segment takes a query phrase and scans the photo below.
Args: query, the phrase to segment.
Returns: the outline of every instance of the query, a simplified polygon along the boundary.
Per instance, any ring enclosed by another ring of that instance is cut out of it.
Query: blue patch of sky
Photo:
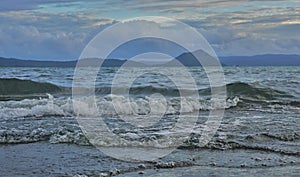
[[[42,4],[38,5],[36,10],[34,11],[39,11],[52,13],[56,14],[65,13],[73,14],[77,14],[81,12],[85,12],[90,4],[91,3],[77,2],[60,2],[60,3]]]
[[[265,8],[292,7],[299,7],[300,3],[300,1],[295,2],[297,1],[292,2],[292,1],[287,2],[279,1],[254,1],[252,2],[242,3],[239,5],[233,6],[229,6],[223,7],[225,6],[217,7],[201,8],[201,11],[199,12],[206,13],[231,13],[243,11],[251,11],[256,10],[261,8]]]
[[[141,16],[155,16],[160,15],[159,13],[154,11],[152,12],[148,11],[146,12],[138,9],[118,8],[109,6],[105,1],[99,1],[97,2],[68,2],[60,3],[42,4],[38,5],[37,9],[35,11],[45,12],[57,14],[81,14],[90,15],[95,18],[113,18],[118,20],[122,20]]]

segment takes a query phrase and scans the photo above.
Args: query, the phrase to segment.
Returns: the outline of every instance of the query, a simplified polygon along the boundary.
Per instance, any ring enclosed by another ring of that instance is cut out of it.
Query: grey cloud
[[[38,7],[38,5],[48,4],[59,3],[61,4],[71,2],[78,2],[83,0],[1,0],[0,3],[0,11],[13,11],[26,10],[30,10],[37,9]],[[86,0],[82,2],[86,2],[91,1],[89,2],[96,1],[97,0]],[[68,6],[68,4],[63,4],[66,6]]]
[[[48,18],[43,17],[48,15],[37,14],[37,20],[25,20],[33,15],[32,14],[27,16],[23,15],[22,18],[13,18],[13,16],[0,16],[0,21],[5,22],[0,24],[0,36],[1,34],[0,43],[1,48],[0,51],[0,56],[37,59],[53,59],[57,60],[62,59],[75,59],[79,56],[80,52],[89,41],[101,30],[115,22],[109,19],[87,19],[82,17],[72,16],[53,15]],[[95,23],[100,24],[95,26]]]
[[[245,54],[249,55],[267,53],[300,53],[299,47],[300,41],[298,33],[299,29],[299,24],[293,24],[283,23],[289,20],[294,21],[299,20],[299,6],[276,6],[254,7],[246,10],[242,8],[237,8],[233,11],[226,11],[226,8],[246,6],[241,3],[250,2],[254,3],[257,1],[245,0],[229,1],[225,0],[183,1],[172,0],[172,1],[145,0],[141,1],[135,0],[103,1],[99,6],[87,8],[72,14],[61,12],[56,13],[41,9],[35,9],[41,4],[57,3],[57,6],[67,7],[73,5],[68,2],[79,2],[76,0],[66,0],[62,1],[54,0],[23,0],[21,4],[19,0],[2,0],[0,3],[1,8],[0,13],[0,33],[1,37],[0,42],[1,47],[0,52],[0,56],[11,54],[27,57],[42,58],[43,54],[49,58],[75,58],[81,49],[93,36],[106,27],[117,22],[115,19],[103,18],[102,12],[109,12],[114,13],[121,9],[125,9],[129,13],[138,11],[137,15],[143,15],[143,12],[158,12],[158,14],[175,18],[194,27],[205,36],[215,49],[219,55],[232,55]],[[223,7],[224,11],[218,12],[215,8]],[[100,1],[88,0],[96,3]],[[266,2],[276,2],[274,1],[263,1]],[[297,2],[295,1],[285,1],[288,2]]]
[[[287,53],[300,54],[300,39],[299,35],[300,24],[292,24],[293,21],[299,22],[299,14],[295,13],[295,12],[299,11],[299,7],[287,8],[280,7],[279,9],[269,8],[264,8],[246,12],[244,11],[232,13],[220,14],[216,14],[203,19],[195,20],[197,19],[187,20],[182,19],[182,21],[198,29],[207,39],[217,52],[220,55],[249,55],[271,53]],[[265,13],[271,11],[274,13]],[[287,24],[290,20],[291,24]]]
[[[15,55],[11,57],[27,58],[44,59],[58,59],[63,58],[67,59],[71,56],[75,57],[77,53],[83,46],[83,42],[81,38],[71,33],[58,32],[54,33],[45,33],[41,32],[36,28],[32,26],[8,26],[5,28],[1,28],[0,31],[1,36],[6,36],[0,39],[1,53],[12,53]]]
[[[299,44],[300,40],[291,40],[285,41],[268,39],[246,38],[248,39],[243,39],[239,41],[235,41],[222,45],[214,46],[214,48],[220,57],[221,56],[226,56],[234,54],[237,55],[253,55],[270,53],[287,54],[299,54],[300,47]]]

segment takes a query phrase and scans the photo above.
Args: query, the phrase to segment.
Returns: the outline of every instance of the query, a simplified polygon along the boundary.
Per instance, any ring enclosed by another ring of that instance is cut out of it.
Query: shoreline
[[[278,176],[286,175],[291,176],[299,174],[300,170],[300,160],[298,156],[286,155],[258,150],[237,149],[233,150],[189,149],[177,149],[172,153],[164,157],[151,162],[126,162],[108,157],[93,146],[83,146],[72,144],[52,144],[48,142],[38,142],[26,144],[16,144],[0,145],[0,156],[2,157],[0,161],[0,173],[5,176],[73,176],[78,175],[97,176],[101,175],[105,176],[142,176],[164,176],[168,175],[191,176],[209,176],[213,175],[232,176],[248,175],[263,176],[265,175]]]

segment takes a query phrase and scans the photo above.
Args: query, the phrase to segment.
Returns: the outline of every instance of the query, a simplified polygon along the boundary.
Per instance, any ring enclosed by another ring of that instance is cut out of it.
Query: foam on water
[[[195,78],[201,78],[198,84],[200,99],[196,99],[193,94],[188,94],[191,88],[186,88],[186,95],[180,99],[177,88],[166,78],[158,77],[155,73],[136,80],[129,92],[129,99],[123,95],[111,95],[111,83],[116,69],[107,68],[102,71],[96,81],[95,98],[97,109],[93,108],[94,98],[81,95],[75,95],[75,100],[71,100],[71,80],[73,70],[57,69],[49,69],[45,68],[39,71],[31,68],[23,69],[17,68],[13,69],[7,68],[0,71],[2,77],[7,77],[0,80],[0,127],[0,143],[6,144],[13,143],[26,143],[44,141],[52,143],[72,143],[86,145],[91,145],[77,123],[75,117],[94,117],[100,115],[104,117],[112,132],[126,139],[135,141],[131,146],[167,147],[173,144],[160,144],[159,137],[174,133],[179,135],[190,130],[183,126],[178,132],[170,132],[170,127],[180,112],[188,119],[190,114],[198,111],[206,115],[207,110],[225,108],[225,116],[218,131],[212,140],[203,148],[216,149],[249,149],[299,155],[299,121],[300,105],[299,84],[298,80],[299,68],[271,68],[265,69],[253,67],[249,68],[231,67],[233,68],[224,68],[227,82],[227,100],[224,106],[210,100],[210,91],[209,82],[204,80],[205,74],[202,69],[194,68],[188,69]],[[191,132],[191,136],[181,148],[199,148],[199,140],[207,117],[201,115],[197,124]],[[125,141],[117,141],[108,137],[99,142],[101,146],[109,147],[116,146],[129,146]],[[144,118],[152,119],[144,122],[153,122],[150,127],[136,126],[143,122]],[[126,125],[118,119],[118,114],[130,121],[131,125]],[[165,117],[166,119],[156,124],[158,118]],[[16,84],[23,89],[14,88]],[[122,88],[122,84],[117,86]],[[131,70],[127,72],[136,72]]]
[[[225,119],[215,136],[204,148],[225,150],[230,149],[249,149],[272,152],[290,155],[300,155],[300,152],[298,147],[300,138],[300,131],[286,131],[284,127],[277,125],[278,132],[274,132],[274,125],[271,120],[264,121],[264,118],[252,118],[257,120],[253,121],[248,117],[240,117],[237,122],[236,117],[232,120]],[[0,144],[6,144],[27,143],[45,141],[52,143],[68,143],[82,145],[89,145],[92,139],[88,140],[77,124],[75,119],[71,118],[44,118],[33,121],[28,119],[1,122],[0,139]],[[111,132],[116,134],[124,139],[120,141],[115,139],[110,136],[103,136],[103,139],[97,141],[95,145],[103,147],[138,147],[169,148],[176,145],[171,142],[185,140],[180,148],[203,148],[199,141],[204,124],[197,124],[189,137],[184,137],[181,135],[191,130],[184,127],[175,132],[169,131],[169,121],[162,123],[163,128],[157,127],[149,127],[144,130],[140,127],[134,129],[120,125],[111,129]],[[163,143],[158,138],[169,134],[175,134],[174,139]],[[252,129],[248,130],[249,124],[253,124],[253,128],[258,133],[253,133]],[[284,124],[298,124],[290,119]],[[110,124],[119,124],[111,118]],[[266,133],[265,130],[272,129],[273,133]],[[184,119],[188,120],[190,116],[186,115]],[[260,121],[266,122],[264,126]],[[129,145],[126,140],[131,140]]]
[[[130,98],[128,103],[128,97],[117,95],[109,95],[104,97],[100,96],[96,97],[96,101],[98,109],[97,111],[90,105],[93,104],[93,97],[84,97],[74,100],[75,106],[73,110],[73,103],[71,99],[67,97],[54,98],[52,95],[48,94],[48,98],[38,99],[27,99],[19,101],[0,101],[0,119],[5,119],[29,117],[59,116],[82,116],[109,115],[114,115],[118,114],[123,115],[160,115],[164,113],[167,114],[190,113],[201,110],[205,110],[225,108],[226,109],[237,106],[239,99],[237,96],[232,99],[228,99],[226,105],[212,105],[210,100],[200,100],[189,97],[185,98],[170,98],[166,100],[164,99],[152,99],[148,96],[135,98]],[[74,113],[74,109],[76,109],[76,114]],[[115,102],[111,102],[113,98]]]
[[[226,99],[226,105],[220,105],[215,102],[212,104],[211,100],[201,99],[197,99],[190,97],[181,98],[153,99],[147,96],[141,97],[130,98],[120,95],[96,96],[97,109],[94,109],[91,105],[94,101],[92,97],[84,97],[77,99],[73,102],[71,98],[67,97],[61,97],[55,98],[49,94],[48,98],[34,99],[26,99],[19,101],[0,101],[0,119],[6,119],[30,117],[34,117],[39,118],[47,116],[62,116],[66,117],[77,116],[86,117],[84,116],[107,115],[148,115],[179,114],[192,113],[196,111],[203,111],[215,109],[223,109],[221,108],[229,109],[238,107],[240,103],[248,103],[243,99],[241,100],[238,96]],[[250,103],[250,107],[245,107],[249,110],[257,110],[267,112],[282,113],[297,112],[299,113],[300,109],[296,104],[296,106],[289,104],[275,104],[271,102],[258,105]],[[242,104],[240,108],[246,105]],[[115,102],[111,102],[113,98]]]
[[[53,96],[49,94],[49,98],[37,99],[30,99],[32,100],[27,99],[20,101],[12,101],[0,102],[0,119],[11,119],[15,118],[34,117],[55,116],[70,116],[73,114],[72,105],[70,98],[64,99],[66,98],[56,98],[58,99],[53,98]]]

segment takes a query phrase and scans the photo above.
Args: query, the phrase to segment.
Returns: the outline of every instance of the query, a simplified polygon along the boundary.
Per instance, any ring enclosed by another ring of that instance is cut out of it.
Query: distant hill
[[[273,54],[266,54],[266,55],[246,56],[237,56],[221,57],[219,58],[221,62],[225,65],[232,66],[300,66],[300,55],[291,55]]]
[[[1,58],[0,56],[0,67],[75,67],[77,63],[77,61],[45,61],[27,60],[23,60],[11,58]],[[106,59],[102,65],[102,66],[107,67],[119,67],[123,65],[126,61],[129,66],[145,66],[144,64],[132,61],[123,60],[115,59]],[[95,61],[103,61],[103,59],[83,59],[86,61],[80,66],[94,66]]]
[[[201,50],[199,50],[192,53],[184,53],[175,58],[178,61],[182,63],[182,65],[187,66],[201,66],[202,63],[203,64],[205,64],[207,66],[211,65],[215,65],[216,63],[211,61],[215,61],[215,58],[205,52]],[[173,65],[171,64],[175,62],[173,61],[171,61],[166,64],[167,65]],[[201,59],[201,65],[198,60],[196,57],[200,58]]]
[[[76,65],[76,61],[65,61],[61,62],[53,61],[45,61],[27,60],[23,60],[12,58],[0,58],[0,67],[73,67]]]
[[[223,57],[219,57],[220,63],[224,66],[300,66],[300,55],[294,55],[272,54],[266,54],[266,55],[244,56],[235,56]],[[192,53],[184,53],[177,57],[176,56],[176,60],[180,61],[183,65],[188,66],[201,66],[197,59],[193,55],[198,56],[202,59],[200,60],[206,61],[212,58],[211,56],[200,50]],[[175,61],[171,61],[164,65],[170,65],[171,67],[174,62]]]
[[[267,55],[244,56],[239,56],[219,57],[221,64],[225,66],[300,66],[300,55],[293,55],[271,54],[265,54]],[[12,58],[0,58],[0,67],[75,67],[78,61],[47,61],[27,60],[23,60]],[[164,64],[160,65],[152,65],[155,66],[165,66],[163,67],[172,66],[178,66],[178,61],[183,65],[188,67],[193,66],[202,66],[194,56],[200,57],[202,61],[207,65],[211,65],[212,64],[208,61],[212,61],[212,57],[204,52],[200,50],[192,53],[184,53],[180,55],[174,59]],[[145,66],[150,66],[145,64],[129,60],[111,59],[107,59],[103,61],[103,59],[85,59],[84,66],[94,66],[95,60],[104,62],[101,66],[108,67],[118,67],[122,66],[125,62],[129,66],[134,66],[138,67]]]

